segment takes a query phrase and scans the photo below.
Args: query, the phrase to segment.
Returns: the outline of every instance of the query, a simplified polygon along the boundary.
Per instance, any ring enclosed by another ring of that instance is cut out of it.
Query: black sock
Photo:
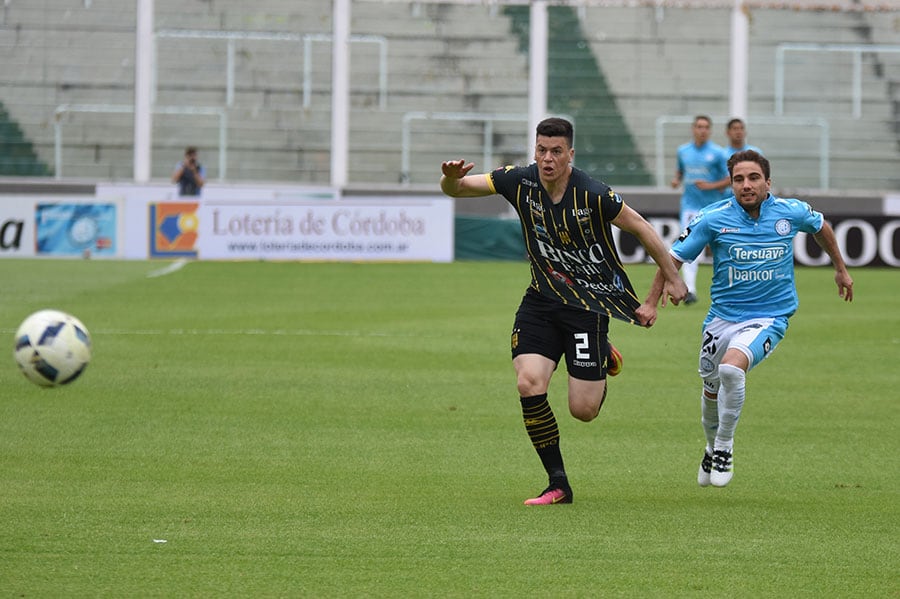
[[[567,479],[559,446],[559,429],[553,412],[547,400],[547,393],[539,395],[521,398],[523,418],[526,430],[537,453],[548,475],[551,484],[557,483],[563,486],[568,486]]]

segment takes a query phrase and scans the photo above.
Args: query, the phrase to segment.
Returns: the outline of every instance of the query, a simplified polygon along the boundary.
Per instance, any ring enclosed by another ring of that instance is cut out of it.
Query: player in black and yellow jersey
[[[573,417],[586,422],[596,418],[606,396],[606,374],[617,374],[622,358],[607,339],[610,316],[649,328],[654,322],[656,314],[645,314],[622,265],[612,237],[611,224],[634,235],[664,273],[671,302],[678,304],[688,292],[668,255],[666,246],[648,222],[621,199],[610,187],[571,165],[574,156],[572,124],[563,118],[547,118],[537,125],[534,162],[528,166],[510,166],[481,174],[468,174],[474,165],[461,159],[442,162],[441,191],[452,197],[475,197],[501,194],[518,212],[531,265],[532,280],[517,311],[511,339],[513,361],[526,429],[548,475],[549,486],[536,497],[524,501],[528,506],[572,502],[573,496],[559,447],[559,429],[547,397],[551,377],[564,355],[568,373],[568,406]]]

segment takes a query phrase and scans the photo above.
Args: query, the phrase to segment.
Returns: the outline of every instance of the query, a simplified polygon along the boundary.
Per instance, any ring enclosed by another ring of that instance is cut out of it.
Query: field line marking
[[[98,330],[97,334],[119,335],[156,336],[166,335],[179,336],[284,336],[311,337],[315,336],[324,337],[419,337],[423,335],[416,333],[407,334],[399,333],[323,330],[319,331],[315,330],[297,329],[292,330],[284,329],[275,329],[271,330],[255,329],[142,329],[131,330],[117,329]]]
[[[176,272],[181,269],[187,264],[187,260],[182,258],[177,260],[163,268],[149,272],[146,278],[154,278],[164,276]]]

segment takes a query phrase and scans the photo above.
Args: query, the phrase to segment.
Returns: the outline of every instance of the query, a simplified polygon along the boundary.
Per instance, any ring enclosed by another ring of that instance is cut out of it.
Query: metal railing
[[[495,122],[517,122],[528,123],[529,118],[527,114],[449,112],[412,111],[404,114],[402,120],[401,163],[400,183],[409,183],[410,178],[411,134],[412,121],[429,120],[470,122],[483,122],[482,143],[483,150],[482,163],[485,168],[492,168],[493,160],[493,139]],[[532,145],[532,132],[523,133],[523,153],[527,159],[528,152]],[[575,120],[571,115],[561,114],[559,116],[566,119],[575,124]]]
[[[775,56],[775,114],[781,116],[784,112],[785,80],[785,55],[789,52],[804,52],[823,53],[830,52],[851,54],[853,67],[851,89],[852,115],[855,119],[861,118],[862,112],[862,55],[869,53],[900,53],[900,45],[847,44],[786,43],[777,45]]]
[[[274,32],[228,31],[162,29],[155,32],[156,38],[210,39],[227,41],[226,77],[226,106],[234,105],[235,85],[235,41],[243,40],[269,41],[299,43],[303,43],[303,107],[307,108],[311,105],[312,83],[312,43],[317,42],[332,42],[333,35],[322,33],[297,34]],[[387,104],[387,40],[384,36],[370,35],[349,35],[350,44],[368,43],[379,45],[379,106],[383,111]],[[154,72],[154,101],[156,86],[156,76]],[[154,60],[154,68],[158,70],[158,61]]]
[[[127,114],[134,114],[134,105],[92,104],[63,104],[56,108],[54,114],[54,143],[55,179],[61,179],[63,175],[63,150],[62,117],[68,113]],[[151,111],[155,114],[178,115],[216,116],[219,122],[218,163],[218,181],[225,180],[227,173],[227,128],[228,122],[227,113],[224,108],[212,107],[172,106],[154,106]]]
[[[411,128],[411,122],[418,120],[427,120],[483,122],[483,164],[487,169],[493,162],[493,142],[494,122],[528,122],[528,114],[476,113],[447,112],[411,111],[404,114],[402,120],[401,163],[400,183],[408,183],[410,178]]]
[[[817,128],[819,133],[818,151],[819,167],[819,188],[823,190],[829,189],[830,169],[830,125],[826,119],[819,117],[750,117],[745,120],[750,124],[799,126]],[[656,158],[656,184],[660,187],[666,187],[665,141],[664,126],[671,124],[691,124],[695,116],[680,116],[664,115],[657,118],[655,126]],[[727,122],[729,117],[712,116],[713,122]],[[671,170],[674,174],[674,162]]]

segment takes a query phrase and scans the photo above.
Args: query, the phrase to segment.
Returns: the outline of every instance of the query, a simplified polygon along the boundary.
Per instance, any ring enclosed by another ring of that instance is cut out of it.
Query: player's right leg
[[[700,486],[706,487],[711,484],[716,435],[719,427],[718,400],[720,385],[718,366],[724,355],[727,348],[726,330],[730,324],[720,319],[716,318],[704,324],[702,335],[702,342],[699,354],[699,373],[703,381],[703,388],[701,394],[701,422],[706,442],[702,459],[697,474],[697,481]]]
[[[550,379],[563,352],[563,346],[559,333],[553,321],[553,311],[557,306],[542,298],[526,295],[517,312],[511,340],[511,349],[525,428],[531,442],[548,476],[548,487],[537,496],[526,500],[526,505],[549,505],[557,503],[571,503],[572,497],[559,445],[559,428],[547,397]]]
[[[550,377],[556,366],[555,362],[538,354],[519,354],[513,361],[516,372],[524,425],[530,440],[548,476],[548,487],[538,495],[525,501],[525,505],[549,505],[559,503],[571,503],[573,495],[568,480],[559,444],[559,427],[547,398],[547,389]]]
[[[524,505],[533,506],[540,505],[571,504],[573,501],[573,494],[571,489],[567,483],[563,484],[551,482],[546,489],[537,496],[524,501]]]

